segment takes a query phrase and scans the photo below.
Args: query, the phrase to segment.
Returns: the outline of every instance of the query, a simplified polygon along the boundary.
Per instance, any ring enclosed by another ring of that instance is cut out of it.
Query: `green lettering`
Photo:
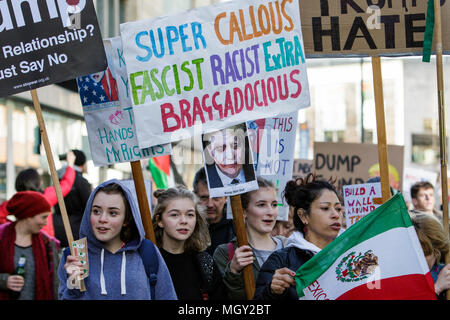
[[[130,82],[132,91],[133,99],[134,104],[138,106],[139,102],[137,91],[138,90],[142,89],[142,86],[138,85],[136,85],[135,78],[143,75],[143,72],[138,72],[130,74]]]
[[[184,86],[184,90],[186,91],[190,91],[193,89],[194,83],[193,76],[191,70],[188,68],[186,68],[186,65],[190,64],[189,63],[188,61],[184,61],[181,66],[181,70],[188,74],[189,79],[190,83],[189,86]]]
[[[143,88],[141,100],[140,104],[143,104],[145,101],[147,96],[150,95],[152,101],[155,101],[156,99],[152,84],[150,80],[150,78],[147,71],[144,72],[143,84]]]
[[[200,64],[204,62],[204,58],[200,58],[198,59],[192,60],[192,62],[196,67],[197,77],[200,91],[201,90],[203,89],[202,76]]]
[[[170,96],[174,95],[175,91],[175,89],[169,89],[167,84],[166,77],[167,72],[170,70],[170,66],[167,66],[163,68],[161,80],[162,80],[162,84],[167,95]]]
[[[157,99],[159,99],[163,98],[164,94],[164,91],[162,86],[158,79],[154,75],[158,73],[158,69],[157,68],[153,68],[150,73],[152,81],[155,83],[159,91],[160,92],[156,94]]]

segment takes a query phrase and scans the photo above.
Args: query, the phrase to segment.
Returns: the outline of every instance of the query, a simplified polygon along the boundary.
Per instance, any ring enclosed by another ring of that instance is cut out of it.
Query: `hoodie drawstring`
[[[124,250],[122,255],[121,272],[121,294],[126,296],[126,254]],[[104,265],[104,250],[102,247],[101,256],[101,265],[100,276],[101,294],[103,295],[107,295],[107,294],[104,275],[103,269]]]
[[[126,264],[126,255],[124,250],[123,253],[122,257],[121,274],[121,293],[122,295],[126,295],[126,284],[125,280]]]
[[[101,267],[100,276],[101,294],[103,295],[107,295],[106,287],[105,284],[105,280],[103,271],[104,259],[104,250],[102,247],[101,256]]]

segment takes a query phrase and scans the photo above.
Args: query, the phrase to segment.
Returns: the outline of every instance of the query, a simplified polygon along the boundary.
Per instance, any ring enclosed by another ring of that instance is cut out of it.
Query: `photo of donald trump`
[[[219,192],[224,195],[233,195],[257,189],[256,177],[253,164],[252,154],[249,147],[246,124],[244,123],[238,125],[212,132],[203,135],[203,142],[205,166],[210,190],[223,187],[223,191],[210,191],[215,194]],[[256,188],[253,187],[256,183]]]

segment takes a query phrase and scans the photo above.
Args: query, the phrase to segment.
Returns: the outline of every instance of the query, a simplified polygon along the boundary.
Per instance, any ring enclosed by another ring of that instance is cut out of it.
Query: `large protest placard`
[[[122,58],[123,51],[120,37],[104,40],[105,53],[108,63],[107,70],[77,78],[77,82],[85,120],[88,131],[89,144],[93,161],[96,166],[100,166],[123,162],[130,162],[152,157],[171,154],[171,144],[159,145],[140,149],[136,137],[134,115],[126,79],[126,65]]]
[[[84,74],[88,74],[106,69],[106,61],[104,50],[99,50],[102,46],[102,40],[92,0],[83,0],[69,1],[63,0],[41,1],[12,1],[2,0],[0,4],[0,96],[6,96],[68,80]]]
[[[121,24],[120,27],[129,82],[136,121],[137,135],[140,147],[177,141],[214,130],[218,130],[250,120],[271,117],[308,107],[310,102],[298,1],[264,1],[245,0],[228,2],[196,9],[175,15]]]
[[[380,171],[378,161],[378,152],[377,145],[373,144],[339,143],[314,142],[314,171],[321,177],[325,179],[333,178],[337,180],[336,182],[339,187],[346,185],[365,183],[370,177],[380,176]],[[391,187],[400,191],[402,186],[404,146],[388,145],[387,148],[389,156],[389,183]]]
[[[346,228],[348,228],[374,210],[380,206],[374,199],[382,197],[381,186],[381,182],[376,182],[374,183],[359,184],[351,185],[347,185],[343,186],[343,192],[346,224]]]
[[[293,169],[293,158],[295,146],[298,112],[294,112],[285,115],[253,121],[248,121],[250,144],[252,148],[255,163],[257,176],[260,176],[272,182],[277,190],[278,212],[278,220],[288,221],[289,207],[285,201],[283,201],[282,194],[288,181],[292,179]]]
[[[427,11],[427,1],[405,0],[372,1],[366,0],[321,0],[319,1],[300,1],[300,9],[305,48],[307,57],[347,56],[404,55],[422,55]],[[450,2],[441,0],[443,43],[443,51],[450,54]]]

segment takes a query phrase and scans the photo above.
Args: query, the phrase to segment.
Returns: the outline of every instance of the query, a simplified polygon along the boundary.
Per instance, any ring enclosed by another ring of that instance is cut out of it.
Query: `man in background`
[[[87,164],[86,157],[83,151],[79,150],[72,150],[75,156],[74,168],[76,172],[75,180],[71,190],[64,198],[64,200],[72,231],[74,240],[79,240],[79,230],[85,207],[89,197],[92,191],[92,187],[88,180],[83,177],[83,173],[87,173]],[[69,246],[67,239],[59,205],[56,205],[53,216],[53,221],[55,232],[55,236],[61,243],[62,248]]]
[[[230,242],[235,235],[233,221],[226,219],[226,201],[227,197],[218,197],[210,198],[207,182],[206,173],[203,166],[195,175],[193,183],[193,190],[199,199],[199,204],[205,208],[206,219],[209,225],[209,231],[211,239],[211,245],[205,250],[213,256],[214,251],[218,245]]]
[[[414,210],[427,213],[433,215],[440,220],[441,223],[443,223],[443,219],[442,212],[436,209],[435,205],[436,205],[434,190],[434,186],[430,182],[426,181],[420,181],[412,185],[410,189],[411,196],[413,207],[414,205]]]

